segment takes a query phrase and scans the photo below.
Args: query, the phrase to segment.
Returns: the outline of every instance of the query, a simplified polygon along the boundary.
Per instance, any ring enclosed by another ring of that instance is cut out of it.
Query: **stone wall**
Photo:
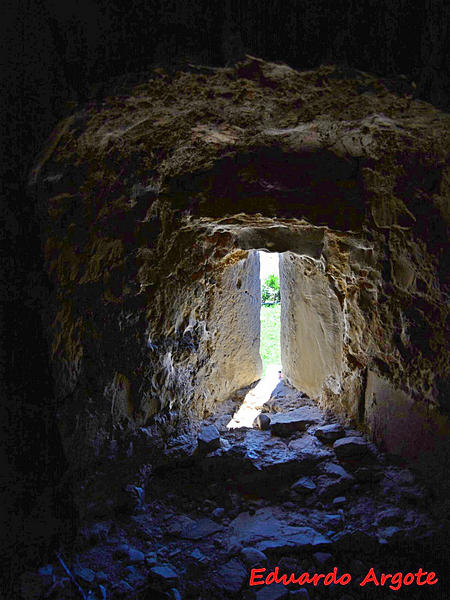
[[[88,106],[59,125],[34,167],[29,183],[39,202],[46,265],[54,290],[43,317],[50,346],[60,429],[70,464],[81,464],[106,451],[120,432],[149,428],[151,437],[159,427],[169,437],[192,416],[197,418],[235,386],[258,376],[258,366],[245,365],[243,378],[237,377],[219,344],[211,344],[211,330],[219,330],[220,345],[238,339],[241,321],[235,331],[225,332],[220,315],[234,314],[220,299],[220,281],[226,289],[249,250],[262,248],[308,256],[315,261],[297,258],[304,274],[292,277],[296,335],[307,341],[311,331],[304,327],[307,302],[302,289],[321,300],[308,304],[308,322],[324,354],[316,363],[311,356],[309,369],[294,364],[294,339],[289,342],[288,376],[346,419],[365,428],[365,391],[368,370],[376,373],[426,411],[447,418],[446,274],[445,247],[447,239],[449,179],[448,150],[450,134],[449,116],[407,96],[392,94],[376,77],[359,72],[350,77],[331,66],[304,73],[251,58],[235,67],[199,73],[155,74],[154,79],[135,88],[128,96],[109,96],[101,106]],[[218,373],[228,372],[219,385]]]
[[[259,269],[259,252],[251,251],[248,257],[226,267],[219,276],[210,305],[207,327],[209,352],[205,366],[198,374],[196,388],[194,393],[196,397],[203,399],[205,407],[212,411],[215,403],[225,400],[235,391],[253,383],[262,375],[262,361],[259,353],[260,339],[260,313],[261,299]],[[233,254],[226,258],[232,260]]]
[[[281,323],[281,354],[284,375],[296,388],[305,392],[313,399],[321,396],[325,386],[337,393],[341,390],[344,331],[343,312],[337,297],[330,285],[322,262],[306,257],[297,256],[289,252],[280,255]]]

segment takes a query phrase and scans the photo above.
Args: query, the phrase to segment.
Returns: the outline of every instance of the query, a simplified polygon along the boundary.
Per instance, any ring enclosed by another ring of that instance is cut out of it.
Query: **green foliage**
[[[276,275],[272,274],[267,277],[263,283],[262,288],[262,303],[280,303],[280,286],[279,279]]]
[[[261,334],[260,353],[263,364],[263,373],[265,376],[266,370],[268,365],[281,365],[280,344],[280,316],[281,306],[280,303],[261,307]]]

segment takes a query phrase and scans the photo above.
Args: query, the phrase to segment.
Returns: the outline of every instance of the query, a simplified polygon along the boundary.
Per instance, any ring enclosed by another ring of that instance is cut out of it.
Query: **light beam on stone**
[[[269,365],[266,374],[258,383],[258,384],[247,393],[242,404],[226,427],[232,429],[242,427],[252,427],[255,419],[261,413],[263,405],[269,400],[273,391],[278,383],[278,371],[282,368],[276,365]]]

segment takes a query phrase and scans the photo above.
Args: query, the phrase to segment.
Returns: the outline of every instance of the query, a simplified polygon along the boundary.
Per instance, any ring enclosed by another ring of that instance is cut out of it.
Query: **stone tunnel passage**
[[[80,522],[77,560],[89,582],[105,581],[112,598],[133,597],[137,588],[178,587],[186,598],[242,598],[251,548],[261,551],[268,568],[294,560],[302,570],[320,568],[328,560],[356,576],[371,565],[381,569],[436,568],[436,557],[446,557],[445,545],[427,543],[427,531],[439,535],[440,522],[429,520],[428,507],[445,515],[447,495],[448,421],[445,256],[448,185],[448,116],[423,103],[388,92],[383,81],[362,73],[341,73],[330,66],[303,73],[251,57],[238,66],[212,72],[157,74],[145,85],[84,108],[59,124],[35,165],[29,181],[41,220],[43,248],[51,292],[43,308],[43,323],[48,336],[58,425],[73,487],[73,499]],[[288,402],[279,397],[265,404],[273,429],[226,428],[236,408],[221,415],[232,393],[260,379],[258,279],[248,275],[258,249],[282,253],[281,291],[289,291],[283,304],[281,352]],[[383,449],[421,467],[417,477],[392,463],[357,434],[362,429]],[[309,425],[305,431],[293,431],[320,408],[333,410],[344,424]],[[420,559],[406,566],[407,551],[417,551]],[[312,599],[323,598],[321,591],[310,589]],[[349,597],[362,597],[357,588]]]
[[[336,296],[325,274],[322,260],[287,251],[282,253],[251,250],[247,259],[242,260],[226,269],[217,294],[220,299],[218,306],[221,315],[221,326],[227,329],[227,339],[222,338],[221,355],[216,357],[222,364],[222,375],[231,382],[243,381],[247,378],[246,385],[253,384],[252,377],[260,381],[247,392],[241,405],[227,427],[232,428],[252,425],[278,383],[282,371],[287,383],[315,399],[319,398],[325,385],[339,394],[342,367],[343,337],[343,314]],[[279,304],[268,302],[262,304],[254,301],[258,286],[263,297],[263,283],[270,274],[280,279]],[[276,322],[277,316],[269,315],[270,322],[262,323],[262,311],[269,313],[281,308],[280,323]],[[261,379],[261,358],[264,366]],[[256,352],[259,344],[260,355]]]
[[[282,375],[282,365],[279,357],[281,341],[280,330],[280,307],[281,301],[274,288],[266,288],[267,298],[264,294],[263,285],[269,276],[274,276],[279,283],[279,254],[274,252],[268,252],[258,251],[259,263],[259,275],[261,290],[260,319],[261,326],[260,331],[260,352],[263,368],[262,377],[246,394],[240,406],[227,426],[229,428],[252,427],[255,420],[261,412],[264,405],[270,398]],[[263,311],[265,311],[265,318],[263,318]]]

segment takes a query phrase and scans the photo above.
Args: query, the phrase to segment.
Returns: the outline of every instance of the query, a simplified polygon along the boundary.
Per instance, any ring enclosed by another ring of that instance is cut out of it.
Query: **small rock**
[[[343,518],[341,514],[324,514],[323,516],[322,514],[322,519],[323,523],[327,526],[327,528],[335,530],[340,529],[342,528],[343,524]]]
[[[144,553],[136,549],[137,548],[130,547],[129,550],[128,554],[128,558],[129,562],[133,564],[142,563],[145,561],[145,557]]]
[[[97,544],[107,539],[109,532],[111,527],[109,523],[102,522],[95,523],[88,528],[82,528],[81,534],[87,542],[93,545]]]
[[[38,572],[40,576],[52,576],[53,574],[53,568],[52,564],[48,564],[38,569]]]
[[[271,420],[269,416],[267,414],[261,413],[256,418],[253,425],[258,429],[263,430],[267,430],[270,428]]]
[[[370,553],[376,551],[379,543],[378,538],[372,533],[356,529],[350,529],[349,529],[336,533],[331,538],[335,546],[338,551],[346,551]]]
[[[150,552],[145,555],[145,561],[148,566],[152,566],[157,564],[158,560],[156,552]]]
[[[39,568],[38,572],[41,582],[44,587],[49,587],[52,585],[54,578],[53,569],[53,565],[49,564]]]
[[[333,558],[332,554],[323,552],[317,552],[313,554],[314,563],[315,562],[317,566],[317,567],[322,568],[330,564]]]
[[[82,567],[76,567],[73,571],[74,574],[77,578],[86,583],[91,584],[95,581],[95,572],[88,568]]]
[[[217,507],[217,508],[213,510],[212,515],[215,519],[220,519],[224,516],[225,512],[225,509],[221,507]]]
[[[386,526],[391,525],[398,523],[404,513],[400,509],[396,508],[387,509],[383,511],[377,515],[377,525],[381,526],[382,525]]]
[[[345,437],[345,430],[341,425],[336,423],[337,424],[332,424],[323,426],[318,428],[315,432],[317,438],[324,442],[333,442],[340,438]]]
[[[229,594],[237,594],[241,589],[248,578],[247,572],[242,565],[240,561],[235,558],[233,558],[218,568],[212,576],[213,583],[222,591],[222,590]]]
[[[280,413],[276,414],[271,418],[270,429],[272,434],[282,437],[288,436],[295,432],[304,431],[309,426],[317,422],[318,418],[315,411],[312,410],[308,407],[304,407],[285,413]]]
[[[124,558],[128,557],[129,550],[129,546],[126,544],[120,544],[113,553],[113,557],[116,558]]]
[[[114,593],[114,597],[119,597],[128,598],[134,592],[133,588],[128,582],[123,579],[116,583],[113,587]]]
[[[356,479],[360,482],[373,482],[380,481],[383,477],[383,473],[381,470],[377,470],[366,467],[359,467],[354,471],[354,475]]]
[[[267,560],[267,556],[262,552],[252,547],[246,547],[241,549],[241,556],[245,564],[249,567],[256,565],[262,565],[266,564]]]
[[[203,427],[198,437],[198,447],[200,451],[207,453],[220,448],[220,434],[217,428],[213,425]]]
[[[333,478],[323,475],[318,477],[316,481],[317,481],[319,497],[325,499],[331,498],[335,496],[341,496],[343,492],[344,492],[350,488],[353,482],[353,478]]]
[[[232,538],[228,547],[228,551],[227,552],[228,556],[234,556],[240,553],[242,546],[239,542],[239,541],[234,538]]]
[[[309,493],[313,492],[316,488],[316,484],[308,477],[302,477],[291,486],[292,490],[299,494]]]
[[[159,584],[165,589],[173,587],[177,584],[179,578],[176,572],[170,564],[166,563],[153,566],[149,570],[149,574],[150,578]]]
[[[347,498],[344,496],[339,496],[333,499],[333,505],[337,506],[341,506],[345,504],[347,502]]]
[[[192,551],[190,555],[196,562],[206,566],[209,563],[209,559],[197,548]]]
[[[96,581],[101,584],[103,583],[107,583],[108,581],[108,576],[105,572],[101,571],[98,571],[96,574]]]
[[[350,481],[354,481],[354,477],[347,472],[343,467],[337,464],[333,463],[326,463],[323,467],[323,471],[328,475],[335,478],[344,479]]]
[[[403,537],[404,533],[401,529],[395,526],[389,526],[379,530],[378,533],[379,537],[385,540],[389,543],[393,543],[401,541],[402,537]]]
[[[145,578],[140,571],[130,564],[125,570],[125,580],[134,588],[142,586],[145,582]]]
[[[365,456],[370,452],[367,442],[361,437],[352,436],[339,439],[333,443],[333,448],[339,459],[353,458]]]

